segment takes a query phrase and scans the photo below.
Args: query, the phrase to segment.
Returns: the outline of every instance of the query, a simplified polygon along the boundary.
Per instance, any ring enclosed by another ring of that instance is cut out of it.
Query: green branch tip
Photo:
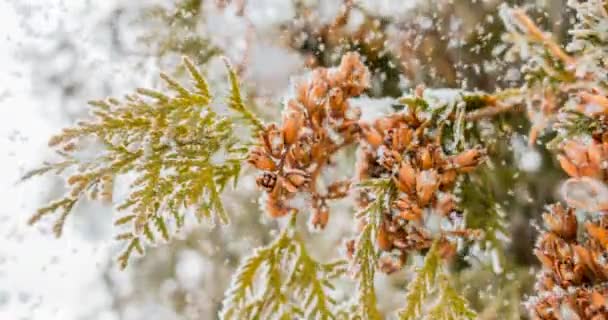
[[[228,100],[228,107],[233,111],[237,113],[244,122],[248,124],[252,131],[254,136],[258,137],[260,133],[264,131],[266,127],[262,121],[253,113],[249,109],[244,103],[241,95],[238,77],[235,71],[229,61],[226,57],[222,57],[228,71],[229,80],[231,88],[230,91],[230,96]]]

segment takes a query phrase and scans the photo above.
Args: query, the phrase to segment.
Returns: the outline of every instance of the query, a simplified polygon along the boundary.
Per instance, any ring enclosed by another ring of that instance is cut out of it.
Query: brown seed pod
[[[420,171],[416,176],[416,192],[418,199],[418,204],[422,207],[426,206],[433,198],[437,190],[439,185],[439,181],[438,176],[435,170],[428,170],[424,171]]]
[[[398,178],[396,182],[397,185],[400,190],[407,193],[414,193],[416,189],[416,177],[417,173],[410,163],[406,161],[402,161],[399,168],[398,174]]]
[[[319,229],[324,229],[326,226],[328,222],[329,218],[329,209],[326,204],[322,204],[319,208],[315,209],[313,214],[311,218],[311,224],[314,228]]]
[[[263,189],[268,192],[272,192],[275,188],[277,184],[277,177],[276,173],[270,172],[263,172],[262,175],[258,176],[256,179],[256,184]]]
[[[290,145],[294,144],[297,140],[299,131],[303,125],[304,117],[302,113],[297,111],[288,111],[283,118],[283,132],[284,140],[285,144]]]
[[[363,136],[366,142],[370,144],[373,148],[377,148],[378,147],[383,143],[383,139],[381,135],[374,128],[367,126],[361,126],[362,130]]]
[[[250,152],[247,162],[252,165],[258,169],[266,171],[272,171],[276,170],[276,165],[272,158],[266,154],[266,153],[262,148],[258,147],[254,147]]]
[[[311,162],[312,158],[311,150],[312,148],[312,137],[309,135],[302,135],[298,140],[290,149],[287,160],[288,159],[291,167],[295,167],[300,168],[305,167]]]
[[[423,170],[427,170],[433,168],[433,161],[432,152],[429,147],[427,147],[419,150],[417,154],[418,159],[420,166]]]
[[[306,187],[310,181],[310,175],[302,170],[295,169],[291,169],[286,171],[284,175],[284,179],[282,181],[282,185],[284,185],[289,192],[295,192],[302,188]]]
[[[469,172],[473,170],[482,160],[485,154],[482,148],[475,148],[464,151],[456,156],[451,157],[451,162],[454,168],[461,172]]]
[[[338,181],[331,184],[327,189],[327,199],[338,199],[347,196],[350,190],[351,182],[350,180],[346,180],[342,181]]]
[[[606,249],[608,250],[608,230],[588,221],[585,225],[585,227],[589,235]]]
[[[579,171],[577,167],[566,157],[562,155],[558,155],[557,158],[563,170],[570,176],[575,178],[580,177]]]

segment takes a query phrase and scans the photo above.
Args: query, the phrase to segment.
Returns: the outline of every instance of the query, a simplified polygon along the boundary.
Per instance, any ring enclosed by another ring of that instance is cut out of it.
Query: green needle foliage
[[[378,255],[378,251],[375,246],[375,240],[378,229],[382,221],[382,214],[388,207],[393,198],[395,191],[395,187],[391,179],[372,179],[363,181],[358,185],[362,188],[370,190],[376,197],[374,201],[368,205],[365,209],[358,213],[358,218],[366,218],[367,223],[356,242],[356,249],[353,263],[357,271],[355,275],[357,283],[357,302],[356,314],[363,319],[381,319],[383,318],[377,307],[377,301],[374,285],[374,281]]]
[[[342,275],[345,271],[346,262],[342,260],[326,264],[315,261],[306,250],[305,244],[295,231],[297,214],[293,214],[289,223],[279,236],[268,246],[257,249],[250,257],[246,258],[233,278],[232,284],[226,295],[220,317],[224,319],[293,319],[297,318],[316,319],[336,319],[333,311],[336,301],[330,296],[334,288],[330,281]]]
[[[67,180],[70,190],[63,198],[54,201],[42,208],[29,220],[31,224],[54,212],[59,213],[54,226],[55,235],[60,236],[66,219],[78,201],[87,193],[93,199],[111,197],[113,181],[119,176],[133,177],[128,196],[115,208],[121,213],[114,224],[127,230],[116,237],[127,244],[118,259],[121,267],[125,268],[134,250],[142,254],[144,242],[155,243],[158,237],[169,240],[173,232],[180,229],[184,223],[186,212],[191,211],[197,219],[224,224],[229,221],[219,195],[228,183],[236,183],[245,151],[233,136],[233,119],[215,113],[211,107],[212,98],[206,81],[190,60],[185,58],[183,63],[191,78],[192,88],[186,88],[166,74],[160,74],[170,94],[148,89],[139,89],[133,94],[128,95],[121,101],[113,98],[90,102],[92,120],[80,122],[51,139],[50,146],[57,148],[61,161],[48,164],[25,175],[24,179],[49,172],[59,173],[70,172]],[[92,157],[83,157],[84,149],[92,139],[101,143],[101,151],[96,151]]]
[[[466,299],[461,296],[450,286],[448,277],[445,275],[441,275],[439,280],[440,284],[440,290],[441,294],[435,306],[427,314],[424,319],[433,320],[439,319],[440,320],[475,319],[476,315],[477,314],[468,308]]]
[[[374,285],[374,280],[376,268],[377,255],[372,235],[376,232],[376,228],[372,224],[368,224],[361,234],[357,242],[356,253],[354,260],[355,265],[359,268],[356,274],[357,286],[357,304],[356,313],[363,319],[383,319],[377,308],[377,301]]]
[[[237,75],[235,71],[226,58],[225,63],[228,70],[229,80],[231,88],[231,92],[230,96],[228,100],[228,107],[233,111],[240,115],[239,119],[243,121],[252,129],[253,136],[257,137],[259,134],[265,130],[265,126],[261,120],[246,107],[241,96],[239,81]]]
[[[427,253],[423,265],[417,272],[416,276],[407,287],[406,306],[399,314],[400,320],[412,320],[419,319],[423,314],[427,314],[424,319],[446,320],[457,319],[475,319],[476,314],[467,305],[466,300],[457,293],[450,285],[448,279],[448,275],[443,271],[441,258],[438,251],[438,244],[436,240]],[[439,298],[435,301],[428,301],[433,293],[438,294]],[[422,312],[429,304],[433,304],[427,312]]]

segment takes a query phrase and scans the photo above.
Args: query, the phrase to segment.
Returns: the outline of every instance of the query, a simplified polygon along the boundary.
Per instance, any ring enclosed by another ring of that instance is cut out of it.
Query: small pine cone
[[[423,170],[428,170],[434,167],[433,151],[431,147],[432,146],[426,146],[426,147],[419,149],[417,153],[417,157],[419,165],[419,167]]]
[[[323,103],[328,93],[329,89],[327,82],[323,79],[317,77],[315,72],[313,72],[313,79],[309,86],[308,95],[304,101],[304,105],[310,113],[315,113],[317,110]]]
[[[287,159],[291,166],[292,167],[305,167],[309,165],[312,159],[312,154],[311,156],[312,148],[312,137],[309,135],[303,135],[298,140],[290,149]]]
[[[573,209],[562,207],[559,203],[548,207],[548,212],[542,215],[549,230],[540,236],[536,246],[535,253],[544,268],[538,278],[535,288],[538,292],[538,296],[530,299],[527,304],[534,319],[608,319],[608,269],[606,249],[608,242],[608,217],[602,215],[596,220],[585,223],[585,235],[580,239],[587,239],[583,242],[577,239],[577,222]]]
[[[454,169],[449,169],[451,170],[442,171],[440,174],[440,183],[442,190],[451,189],[456,181],[458,174],[456,170]]]
[[[384,139],[383,143],[390,148],[399,152],[403,152],[409,145],[413,139],[414,131],[409,128],[405,125],[401,125],[398,127],[389,129],[386,133]]]
[[[261,175],[256,178],[256,182],[258,186],[262,188],[266,191],[270,193],[274,190],[277,184],[277,177],[276,173],[270,172],[263,172]]]
[[[331,184],[327,189],[327,199],[338,199],[343,198],[347,196],[350,190],[351,182],[350,180],[345,180],[343,181],[338,181]]]
[[[396,225],[396,230],[391,235],[391,239],[392,245],[406,255],[410,251],[418,251],[428,249],[432,245],[433,239],[430,233],[425,229],[414,224],[409,223],[402,226],[400,225]]]
[[[605,284],[588,288],[573,288],[565,292],[551,292],[540,298],[536,298],[532,300],[528,304],[531,308],[533,319],[544,320],[552,320],[573,319],[608,320],[608,306],[607,302],[608,296],[608,289]]]
[[[584,275],[584,269],[582,265],[575,262],[575,256],[572,248],[565,240],[552,233],[546,233],[541,236],[538,242],[534,253],[541,262],[544,268],[551,271],[556,284],[564,288],[574,285],[580,285]]]

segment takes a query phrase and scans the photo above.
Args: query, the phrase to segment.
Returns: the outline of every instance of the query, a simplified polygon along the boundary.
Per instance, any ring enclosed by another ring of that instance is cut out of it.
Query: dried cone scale
[[[549,207],[543,218],[547,227],[546,231],[541,234],[536,245],[535,253],[542,265],[542,271],[538,277],[536,285],[537,296],[533,297],[526,303],[531,311],[534,319],[545,320],[580,319],[604,320],[608,318],[608,216],[601,215],[586,222],[583,227],[579,228],[574,209],[562,207],[559,203]]]

